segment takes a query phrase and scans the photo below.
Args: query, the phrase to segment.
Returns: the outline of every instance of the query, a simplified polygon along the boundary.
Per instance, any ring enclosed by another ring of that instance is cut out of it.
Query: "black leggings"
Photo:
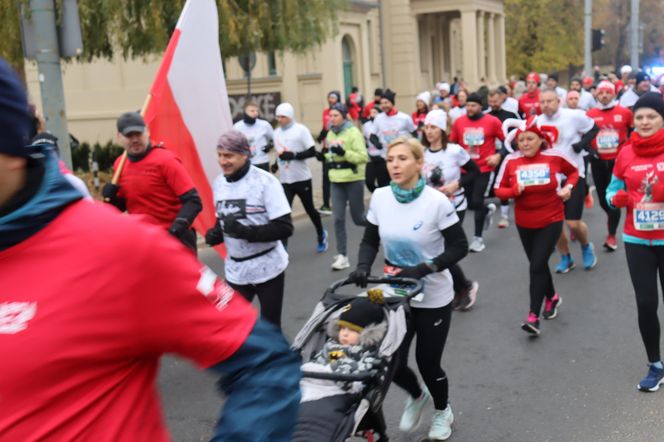
[[[257,284],[240,285],[227,281],[231,287],[241,294],[246,299],[250,302],[253,301],[254,296],[258,296],[261,308],[261,317],[281,328],[281,315],[283,302],[285,273],[283,272],[274,278],[265,282]]]
[[[455,293],[459,293],[467,288],[473,283],[468,280],[459,264],[456,263],[449,268],[453,281],[453,287]],[[462,224],[465,217],[465,210],[456,211],[459,219],[459,223]]]
[[[608,216],[608,231],[610,235],[615,235],[620,221],[621,211],[617,209],[610,208],[606,200],[606,190],[610,182],[614,164],[614,160],[609,160],[593,159],[591,169],[594,183],[599,199],[600,206]]]
[[[323,205],[329,208],[330,204],[331,188],[329,176],[329,166],[327,162],[323,160],[322,165],[322,185]]]
[[[372,157],[366,165],[365,172],[365,183],[368,190],[372,192],[377,188],[389,185],[390,181],[389,173],[388,173],[385,160],[381,157]]]
[[[534,229],[525,228],[516,226],[523,246],[530,263],[529,267],[530,281],[530,312],[539,316],[544,297],[551,299],[555,294],[555,290],[550,270],[548,264],[550,257],[561,234],[563,222],[559,221],[542,228]]]
[[[407,391],[411,397],[416,398],[420,397],[422,391],[415,374],[411,368],[407,365],[410,347],[413,337],[417,333],[416,354],[416,360],[419,371],[434,400],[436,410],[444,410],[448,403],[448,379],[440,364],[450,325],[452,309],[450,304],[443,307],[430,309],[412,307],[409,327],[399,351],[398,358],[399,366],[396,371],[394,378],[395,384]]]
[[[308,180],[288,184],[284,183],[282,185],[289,204],[292,208],[292,203],[296,195],[298,196],[305,210],[315,227],[319,241],[323,236],[323,228],[319,212],[315,208],[313,200],[312,181]]]
[[[469,202],[469,209],[474,211],[475,230],[474,235],[477,237],[482,237],[485,219],[489,211],[484,201],[491,178],[492,172],[482,172],[466,190],[466,195],[470,197]]]
[[[659,283],[664,288],[664,246],[649,246],[634,244],[625,242],[625,248],[628,266],[636,297],[638,324],[649,362],[657,362],[661,360],[660,349],[660,326],[657,312],[658,304],[658,298],[657,275],[659,270]]]

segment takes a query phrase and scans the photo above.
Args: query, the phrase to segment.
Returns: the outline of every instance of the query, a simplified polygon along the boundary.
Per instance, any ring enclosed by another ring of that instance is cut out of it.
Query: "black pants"
[[[372,192],[377,188],[389,185],[390,181],[389,173],[388,173],[385,160],[381,157],[370,157],[370,160],[365,169],[365,182],[368,190]]]
[[[312,182],[311,180],[307,180],[288,184],[282,184],[286,196],[289,204],[292,208],[292,203],[296,195],[298,196],[305,210],[315,227],[319,241],[323,236],[323,228],[320,216],[314,205],[313,199]]]
[[[489,211],[484,202],[486,196],[489,189],[489,185],[492,180],[492,172],[482,172],[474,181],[474,182],[465,189],[465,193],[469,200],[469,209],[474,211],[475,230],[473,234],[477,237],[482,237],[485,219]]]
[[[261,316],[268,321],[274,324],[278,327],[281,327],[281,315],[283,302],[285,273],[283,272],[274,278],[265,282],[257,284],[240,285],[227,281],[231,287],[241,294],[246,299],[252,303],[254,296],[258,296],[261,309]]]
[[[610,208],[606,200],[606,190],[610,182],[615,161],[613,160],[609,160],[593,159],[591,169],[594,183],[599,199],[599,203],[601,207],[608,216],[608,231],[610,235],[615,235],[620,221],[621,211],[617,209]]]
[[[330,206],[330,199],[331,193],[330,186],[331,188],[329,177],[329,166],[327,162],[323,160],[322,165],[322,187],[323,201],[323,205],[329,208]]]
[[[269,172],[269,162],[264,163],[252,164],[254,166]]]
[[[649,246],[634,244],[625,242],[625,248],[628,266],[636,297],[638,324],[649,362],[657,362],[661,360],[660,347],[660,326],[657,312],[658,304],[658,289],[657,284],[659,271],[659,282],[664,290],[664,246]]]
[[[411,308],[411,316],[409,326],[398,354],[399,364],[394,377],[395,384],[407,391],[412,398],[417,398],[423,393],[414,372],[407,364],[410,346],[415,334],[417,334],[416,352],[416,360],[419,372],[432,396],[436,410],[443,410],[447,407],[449,386],[447,376],[441,367],[441,359],[450,326],[452,309],[450,303],[446,306],[432,309],[418,308]]]
[[[473,283],[468,280],[459,264],[456,263],[449,268],[453,281],[453,287],[455,293],[459,293],[467,288]],[[460,210],[462,211],[457,211],[457,216],[458,214],[460,224],[462,224],[465,217],[465,210]]]
[[[539,316],[544,297],[551,299],[555,294],[555,290],[548,262],[562,231],[563,222],[559,221],[542,228],[534,229],[530,229],[516,226],[523,246],[529,261],[530,289],[530,312]]]

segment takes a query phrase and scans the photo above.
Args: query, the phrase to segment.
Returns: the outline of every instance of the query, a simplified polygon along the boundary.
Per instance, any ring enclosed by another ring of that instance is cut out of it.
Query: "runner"
[[[347,251],[346,218],[346,210],[348,205],[354,225],[365,226],[364,211],[364,197],[365,165],[368,160],[367,150],[361,133],[353,123],[347,120],[348,114],[346,107],[339,102],[330,109],[330,128],[326,141],[329,151],[326,155],[326,161],[328,165],[333,207],[334,224],[337,253],[331,266],[333,270],[342,270],[350,267]]]
[[[629,110],[619,105],[615,99],[615,87],[608,81],[601,81],[597,88],[597,97],[598,105],[587,113],[599,127],[599,133],[593,141],[593,148],[598,152],[599,158],[591,158],[591,170],[600,205],[607,215],[608,219],[608,235],[604,243],[606,251],[615,251],[617,247],[616,234],[620,219],[620,211],[609,207],[605,194],[610,181],[615,160],[623,144],[627,141],[628,135],[633,125],[633,116]]]
[[[257,318],[254,309],[161,229],[84,200],[59,172],[57,158],[49,148],[25,149],[30,124],[26,96],[19,79],[5,61],[0,61],[0,282],[0,436],[4,441],[170,441],[158,393],[157,376],[161,355],[169,353],[185,357],[220,379],[218,385],[226,396],[220,419],[210,433],[213,441],[290,441],[299,406],[299,362],[278,329]]]
[[[231,286],[250,302],[257,296],[260,302],[262,317],[280,328],[284,288],[284,272],[288,264],[288,257],[282,242],[292,235],[291,209],[279,181],[271,174],[251,165],[251,147],[245,135],[235,129],[222,135],[217,143],[217,153],[222,173],[213,182],[214,201],[217,212],[217,222],[205,235],[206,243],[212,246],[224,242],[227,250],[224,269],[226,279]]]
[[[423,132],[424,121],[430,109],[429,108],[431,96],[430,92],[424,91],[416,96],[416,109],[411,115],[413,123],[417,130],[418,139],[423,140],[424,137]]]
[[[279,170],[279,177],[285,192],[288,201],[292,208],[293,199],[297,195],[316,230],[317,236],[317,245],[316,249],[318,253],[324,253],[328,247],[328,235],[322,224],[320,215],[315,208],[313,200],[312,181],[310,170],[305,160],[315,156],[315,143],[308,129],[303,125],[294,120],[294,109],[290,103],[281,103],[277,108],[275,113],[279,126],[274,133],[275,148],[279,159],[272,165],[272,172]]]
[[[501,85],[496,89],[500,92],[501,102],[502,100],[501,108],[505,110],[518,116],[519,114],[519,102],[514,98],[510,95],[510,91],[507,86]]]
[[[620,105],[626,108],[632,108],[638,99],[646,93],[649,92],[660,92],[653,86],[649,75],[642,71],[640,71],[634,75],[634,86],[628,89],[623,95],[620,100]]]
[[[468,205],[464,190],[480,175],[480,171],[476,164],[471,160],[467,151],[457,144],[448,142],[447,130],[448,116],[443,110],[433,110],[426,116],[424,129],[425,137],[423,143],[425,147],[423,173],[428,185],[444,193],[453,203],[461,224],[463,222]],[[478,282],[468,280],[459,264],[455,264],[449,268],[453,281],[455,296],[452,306],[454,310],[468,310],[475,304],[479,287]],[[466,173],[461,173],[463,168]]]
[[[546,90],[540,94],[542,113],[537,119],[537,126],[548,126],[554,149],[575,161],[578,169],[579,177],[578,182],[574,186],[571,197],[565,203],[565,220],[568,227],[581,244],[584,268],[589,271],[596,266],[597,260],[592,243],[589,240],[588,226],[582,221],[582,217],[587,187],[585,176],[585,166],[584,157],[588,152],[595,153],[590,146],[599,129],[593,120],[580,111],[561,108],[559,99],[555,91]],[[561,254],[561,262],[556,268],[556,273],[567,273],[575,267],[575,263],[570,254],[567,237],[564,232],[560,236],[557,249]],[[568,184],[563,181],[563,185]]]
[[[380,102],[384,91],[380,88],[376,88],[374,92],[374,100],[366,105],[363,111],[363,116],[365,119],[369,117],[371,109],[376,108],[380,113]]]
[[[118,184],[107,183],[102,190],[102,195],[106,201],[124,212],[135,215],[142,215],[145,221],[159,226],[181,241],[184,245],[196,253],[196,234],[191,225],[202,208],[202,203],[192,180],[180,160],[175,154],[159,145],[155,146],[150,141],[148,129],[142,116],[135,112],[127,112],[117,119],[118,140],[128,154]],[[114,169],[118,169],[121,158],[117,158],[114,164]]]
[[[570,90],[567,94],[564,103],[568,109],[577,110],[583,111],[579,108],[580,94],[578,91],[574,90]]]
[[[249,101],[244,107],[244,111],[243,118],[235,123],[233,127],[245,135],[248,140],[251,147],[251,163],[257,167],[269,172],[269,158],[268,153],[273,147],[273,128],[265,119],[258,118],[260,114],[258,105],[254,102]]]
[[[466,189],[466,193],[470,198],[469,208],[474,211],[474,237],[470,247],[470,252],[482,252],[485,248],[483,237],[483,230],[487,230],[493,221],[492,217],[496,210],[496,206],[492,203],[485,205],[484,199],[488,197],[496,166],[500,163],[501,157],[496,148],[496,140],[504,141],[504,137],[500,120],[490,115],[486,115],[482,113],[481,99],[478,95],[473,93],[468,97],[467,114],[454,121],[449,140],[460,145],[469,152],[471,159],[476,162],[480,169],[481,173],[471,186]]]
[[[364,100],[357,86],[353,86],[351,89],[351,93],[348,97],[346,101],[346,107],[348,110],[348,114],[352,120],[361,123],[360,121],[364,107]]]
[[[660,326],[657,312],[659,295],[657,285],[658,277],[663,289],[664,285],[662,278],[664,266],[664,224],[661,217],[664,210],[664,164],[664,103],[660,95],[655,93],[645,93],[635,104],[633,109],[635,131],[617,156],[610,185],[607,191],[606,199],[615,208],[626,208],[626,217],[623,236],[628,266],[636,297],[639,328],[650,366],[647,374],[639,383],[637,389],[646,392],[656,391],[664,381],[664,365],[661,360],[660,347]]]
[[[452,98],[450,95],[450,87],[449,83],[445,82],[441,82],[436,85],[436,89],[439,91],[439,96],[433,98],[433,104],[446,111],[452,108]]]
[[[317,139],[318,142],[321,146],[321,153],[317,153],[317,157],[322,163],[322,189],[323,203],[318,210],[320,214],[327,215],[332,214],[330,203],[330,186],[327,163],[324,159],[324,154],[328,153],[328,148],[325,144],[325,140],[329,129],[329,113],[331,108],[336,104],[341,102],[341,95],[339,91],[330,91],[327,97],[328,103],[328,107],[323,110],[322,119],[322,128]]]
[[[567,90],[559,86],[559,79],[558,74],[554,72],[549,74],[546,80],[546,85],[548,89],[555,90],[562,103],[566,98],[567,94]]]
[[[574,90],[579,93],[579,102],[578,107],[585,112],[596,106],[595,98],[588,92],[583,88],[583,80],[579,77],[574,77],[570,82],[570,91]]]
[[[541,112],[539,95],[540,91],[539,87],[540,83],[540,79],[539,74],[535,72],[530,72],[526,78],[526,91],[519,100],[519,113],[522,118],[527,118],[533,115],[539,115]]]
[[[523,330],[534,336],[538,336],[540,332],[539,318],[543,300],[546,306],[542,315],[545,319],[554,319],[563,299],[556,293],[548,263],[562,230],[564,215],[563,201],[568,200],[578,179],[578,171],[574,161],[553,149],[548,149],[552,141],[545,127],[538,128],[534,121],[535,117],[531,117],[527,122],[512,120],[518,129],[508,135],[507,142],[517,140],[519,151],[508,155],[502,165],[496,181],[495,192],[499,198],[515,198],[515,220],[521,241],[529,261],[530,285],[530,308],[526,320],[521,326]],[[559,175],[566,175],[566,184],[559,189]]]
[[[370,111],[369,116],[363,125],[363,132],[367,148],[367,152],[369,156],[369,161],[365,168],[365,181],[367,189],[372,193],[376,188],[388,185],[390,180],[383,156],[382,145],[378,137],[378,130],[375,124],[375,118],[379,115],[380,110],[374,106]]]
[[[450,109],[448,114],[452,123],[453,123],[458,119],[466,114],[467,110],[466,111],[466,106],[468,97],[468,93],[465,89],[460,89],[456,96],[457,105]]]
[[[407,333],[399,352],[399,365],[394,376],[394,383],[407,391],[409,395],[399,426],[402,431],[411,432],[417,428],[426,405],[433,398],[435,409],[428,437],[435,440],[445,440],[450,437],[454,418],[448,399],[448,379],[440,364],[450,325],[454,293],[448,268],[467,254],[467,240],[452,204],[443,194],[426,185],[421,173],[424,164],[423,147],[417,139],[396,139],[387,149],[388,168],[392,181],[390,187],[379,188],[373,193],[367,217],[367,225],[360,247],[357,269],[350,275],[351,280],[364,287],[382,240],[388,274],[425,280],[422,301],[411,301],[411,316]],[[420,385],[414,372],[407,364],[411,341],[417,333],[417,340],[415,353],[418,368],[426,386]]]

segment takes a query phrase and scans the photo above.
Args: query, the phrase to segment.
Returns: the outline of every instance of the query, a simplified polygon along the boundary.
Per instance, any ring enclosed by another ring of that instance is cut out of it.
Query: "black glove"
[[[421,121],[419,123],[418,121],[417,129],[420,130],[424,127],[424,123],[425,122]]]
[[[277,172],[279,168],[278,164],[279,163],[275,161],[270,167],[270,170],[273,174]]]
[[[599,153],[596,149],[592,148],[586,148],[586,150],[591,158],[596,160],[600,159]]]
[[[323,152],[316,151],[315,154],[315,158],[319,161],[325,161],[325,156]]]
[[[246,239],[250,236],[251,230],[249,227],[242,224],[235,217],[231,217],[224,220],[223,232],[229,236],[241,239]]]
[[[265,153],[269,153],[273,148],[274,147],[272,143],[269,143],[261,149]]]
[[[209,246],[213,246],[224,242],[224,238],[223,231],[220,224],[219,225],[219,220],[216,220],[215,225],[213,228],[208,229],[205,235],[205,241]]]
[[[279,156],[280,159],[284,161],[287,161],[294,160],[296,155],[295,154],[295,153],[288,151],[283,151]]]
[[[344,148],[342,146],[338,145],[333,145],[330,149],[331,152],[335,154],[340,156],[344,156],[346,152]]]
[[[359,287],[363,288],[367,287],[368,283],[368,273],[363,270],[357,269],[351,273],[348,277],[348,281],[355,283]]]
[[[327,129],[323,129],[320,133],[317,139],[318,143],[322,143],[325,139],[328,133],[328,131]]]
[[[574,152],[578,154],[579,153],[584,149],[584,146],[582,142],[573,143],[571,147],[573,148]]]
[[[173,222],[171,226],[168,231],[170,234],[179,239],[181,238],[183,234],[187,231],[189,227],[189,223],[186,219],[182,218],[176,218]]]
[[[105,184],[102,190],[102,195],[105,200],[110,200],[116,197],[118,192],[120,188],[119,186],[111,183],[106,183],[108,184]]]
[[[405,278],[421,279],[431,273],[432,273],[432,269],[425,263],[421,263],[415,266],[402,267],[400,272],[395,275],[396,277]]]
[[[370,142],[373,144],[376,149],[382,149],[383,147],[380,141],[380,140],[376,134],[371,134],[369,138]]]

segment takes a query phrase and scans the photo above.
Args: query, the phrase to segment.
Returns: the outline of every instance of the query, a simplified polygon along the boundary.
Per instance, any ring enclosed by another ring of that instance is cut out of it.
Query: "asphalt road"
[[[483,253],[469,255],[461,264],[468,276],[480,282],[478,301],[473,311],[454,313],[450,333],[443,358],[443,366],[450,380],[450,398],[455,416],[453,441],[664,441],[664,391],[652,394],[640,393],[634,388],[648,368],[637,327],[635,304],[621,240],[618,252],[608,254],[600,248],[605,232],[605,217],[599,206],[585,213],[600,260],[597,268],[587,273],[579,267],[569,274],[554,276],[556,288],[564,300],[557,319],[542,322],[542,336],[530,340],[519,327],[528,310],[527,263],[514,226],[504,231],[492,227],[485,235],[487,247]],[[208,439],[222,400],[215,390],[213,377],[197,371],[189,362],[167,357],[162,364],[159,382],[168,422],[174,441],[200,441]],[[326,286],[347,274],[330,271],[334,248],[333,238],[329,251],[321,256],[315,253],[315,235],[309,219],[296,222],[296,232],[289,245],[290,265],[286,275],[286,290],[283,320],[285,334],[291,339],[307,319]],[[413,434],[401,434],[397,427],[405,396],[396,386],[387,395],[384,407],[392,441],[418,441],[426,436],[431,410],[426,413],[424,424]],[[349,229],[349,247],[353,266],[362,230],[352,225]],[[201,253],[202,259],[218,272],[223,273],[222,263],[208,250]],[[573,244],[573,255],[580,261],[580,246]],[[465,223],[466,231],[472,232],[472,215]],[[331,233],[333,221],[328,217],[323,220]],[[551,261],[552,268],[557,262],[556,255]]]

